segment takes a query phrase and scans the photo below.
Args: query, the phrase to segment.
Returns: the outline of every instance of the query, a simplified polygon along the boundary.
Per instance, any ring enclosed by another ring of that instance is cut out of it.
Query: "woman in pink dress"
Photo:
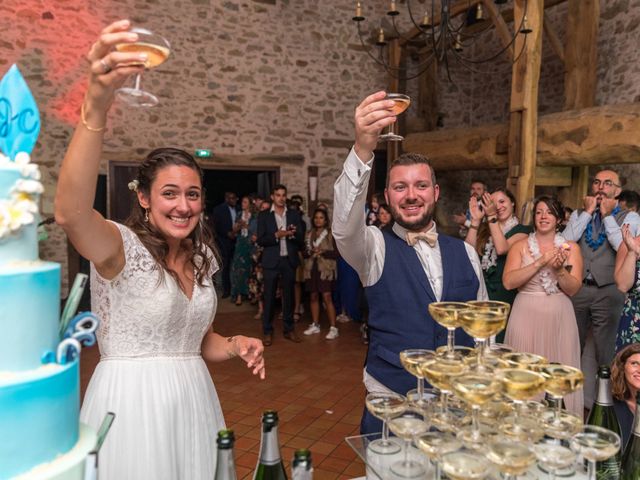
[[[575,242],[569,242],[558,232],[563,215],[562,205],[553,197],[541,196],[534,203],[534,231],[526,238],[515,243],[509,251],[503,275],[504,286],[508,289],[518,288],[518,293],[514,302],[506,333],[505,342],[519,351],[528,352],[544,356],[551,362],[557,362],[580,369],[580,345],[575,313],[569,297],[575,295],[581,287],[583,262],[579,247]],[[583,415],[583,396],[581,390],[564,398],[567,409],[579,415]]]

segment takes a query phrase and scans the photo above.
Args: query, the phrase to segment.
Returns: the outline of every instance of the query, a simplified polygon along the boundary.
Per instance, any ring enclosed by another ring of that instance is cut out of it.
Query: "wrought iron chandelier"
[[[410,0],[404,1],[412,29],[403,35],[400,31],[397,21],[401,14],[396,5],[396,0],[390,0],[389,8],[376,30],[376,39],[377,55],[372,52],[373,48],[368,43],[369,32],[363,31],[363,24],[366,19],[363,13],[363,1],[357,0],[355,14],[351,19],[356,23],[358,36],[363,48],[373,60],[384,68],[392,77],[407,80],[419,77],[436,62],[444,68],[450,81],[452,81],[449,66],[452,60],[469,70],[479,72],[477,65],[494,61],[506,53],[510,53],[511,57],[509,67],[518,60],[525,48],[527,35],[532,32],[527,23],[527,0],[524,0],[524,13],[520,19],[515,19],[512,31],[507,27],[505,19],[513,18],[513,10],[507,10],[509,0],[424,0],[420,3],[425,10],[423,15],[417,16]],[[490,29],[494,23],[503,23],[499,35],[503,43],[484,57],[474,58],[469,54],[484,32]],[[389,40],[395,39],[409,47],[417,63],[408,68],[392,65],[389,61],[388,51]],[[514,52],[518,36],[523,38],[518,52]],[[487,14],[492,20],[486,18]]]

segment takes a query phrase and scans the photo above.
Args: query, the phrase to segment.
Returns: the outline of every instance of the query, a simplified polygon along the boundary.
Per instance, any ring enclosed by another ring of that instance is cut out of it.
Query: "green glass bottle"
[[[611,430],[620,436],[621,432],[620,425],[613,406],[613,400],[611,392],[610,383],[611,371],[609,366],[604,365],[599,367],[598,371],[597,388],[597,396],[593,407],[587,420],[587,424],[602,427]],[[621,451],[616,454],[616,455],[605,461],[597,463],[596,470],[597,480],[620,480]]]
[[[278,413],[272,410],[268,410],[263,413],[262,420],[262,428],[260,454],[254,475],[253,480],[287,480],[287,476],[281,456],[278,439]]]
[[[235,480],[237,479],[233,453],[235,438],[233,430],[225,429],[218,432],[216,443],[217,443],[217,460],[215,474],[215,480]]]
[[[632,433],[627,443],[622,459],[622,480],[640,480],[640,392],[638,392],[636,396],[636,409],[633,426]]]
[[[294,457],[291,465],[292,467],[292,480],[312,480],[313,476],[313,470],[311,458],[311,452],[307,449],[299,449],[294,452]]]

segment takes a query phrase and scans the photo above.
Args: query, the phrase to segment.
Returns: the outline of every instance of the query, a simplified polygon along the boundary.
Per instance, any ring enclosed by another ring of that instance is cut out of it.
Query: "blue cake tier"
[[[0,267],[8,262],[18,260],[33,261],[38,259],[37,220],[32,223],[21,227],[18,231],[11,234],[4,238],[0,238]],[[0,200],[6,200],[10,197],[10,192],[17,180],[21,179],[21,172],[18,165],[9,164],[0,167]]]
[[[0,479],[6,479],[25,472],[42,463],[49,462],[71,450],[78,440],[79,421],[79,363],[77,359],[66,365],[48,364],[36,370],[19,374],[0,374],[0,433]]]
[[[0,324],[2,328],[0,335],[0,373],[30,370],[38,368],[42,363],[43,354],[48,351],[55,352],[59,341],[60,283],[60,266],[56,263],[36,261],[0,266]]]

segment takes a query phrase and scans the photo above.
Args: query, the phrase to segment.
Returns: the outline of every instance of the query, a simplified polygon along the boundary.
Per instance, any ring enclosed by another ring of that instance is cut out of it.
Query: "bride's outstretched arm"
[[[141,62],[140,54],[122,53],[114,51],[115,44],[134,42],[138,35],[127,32],[130,24],[126,19],[112,24],[105,28],[91,48],[87,56],[90,65],[87,91],[81,107],[81,119],[77,126],[63,161],[59,176],[55,201],[55,218],[80,254],[94,263],[100,271],[102,266],[108,265],[108,269],[100,272],[109,275],[111,270],[119,271],[125,263],[121,236],[116,227],[105,220],[93,207],[107,114],[114,97],[115,90],[120,87],[128,76],[140,70],[141,66],[131,66],[131,62]]]
[[[229,337],[225,337],[213,331],[209,331],[205,336],[203,340],[201,349],[203,358],[207,361],[214,362],[218,362],[230,359],[230,358],[239,357],[247,363],[247,367],[252,370],[253,375],[259,375],[260,379],[265,379],[265,363],[263,355],[264,348],[262,343],[259,339],[240,335],[236,335]]]

